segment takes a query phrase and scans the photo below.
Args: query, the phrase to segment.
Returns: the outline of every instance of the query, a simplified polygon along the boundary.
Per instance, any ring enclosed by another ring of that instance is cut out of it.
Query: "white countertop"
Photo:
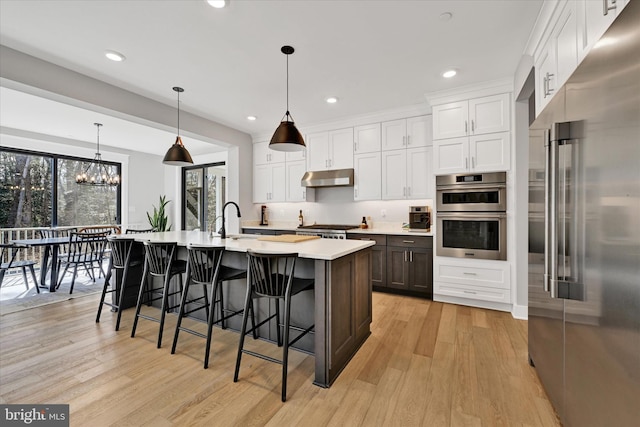
[[[362,229],[358,228],[358,229],[347,230],[347,234],[371,234],[394,235],[403,235],[426,236],[434,236],[434,231],[433,226],[429,232],[404,229],[399,225],[384,224],[373,228]],[[283,225],[269,225],[265,226],[255,225],[243,225],[242,229],[252,229],[271,230],[296,231],[299,229],[295,226]]]
[[[261,236],[248,234],[236,235],[228,235],[226,240],[216,235],[209,237],[209,233],[197,231],[170,231],[166,232],[132,234],[119,236],[133,238],[139,241],[168,242],[177,242],[179,246],[186,246],[190,244],[218,246],[225,246],[225,250],[237,252],[246,252],[250,250],[269,253],[297,253],[300,258],[327,260],[333,260],[358,251],[374,245],[373,241],[348,240],[332,239],[317,239],[296,243],[273,242],[257,240]]]

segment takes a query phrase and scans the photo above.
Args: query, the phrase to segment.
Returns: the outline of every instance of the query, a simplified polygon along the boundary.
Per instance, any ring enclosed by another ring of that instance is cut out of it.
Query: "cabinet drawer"
[[[462,298],[487,301],[511,304],[511,299],[510,290],[486,287],[467,285],[439,282],[434,282],[434,294],[439,295],[444,295]]]
[[[406,236],[387,236],[387,246],[406,247],[433,248],[433,240],[431,236],[417,236],[410,235]]]
[[[490,264],[485,266],[476,264],[466,265],[459,265],[442,262],[439,260],[435,263],[435,271],[434,276],[438,281],[443,282],[465,285],[505,289],[510,289],[509,270],[509,265],[501,266],[497,266]]]
[[[375,241],[376,245],[387,246],[387,235],[372,234],[368,234],[348,233],[347,236],[348,239],[358,240]]]

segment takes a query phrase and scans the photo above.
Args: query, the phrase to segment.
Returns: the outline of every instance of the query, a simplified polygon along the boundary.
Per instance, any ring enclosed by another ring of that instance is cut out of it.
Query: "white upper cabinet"
[[[433,176],[431,164],[433,164],[432,155],[432,147],[418,147],[405,150],[388,150],[382,152],[382,199],[388,200],[399,199],[420,199],[433,197]]]
[[[286,162],[286,202],[293,202],[314,201],[314,189],[301,186],[301,180],[306,171],[306,163],[303,159],[298,161]]]
[[[261,142],[253,144],[253,150],[254,164],[257,165],[285,162],[286,157],[284,152],[277,151],[269,149],[269,142]]]
[[[285,162],[272,164],[258,165],[254,167],[253,203],[278,202],[283,202],[286,198],[286,173]]]
[[[354,153],[357,154],[379,152],[381,148],[381,128],[380,123],[370,124],[371,125],[358,126],[354,128]]]
[[[411,118],[382,122],[382,150],[390,150],[414,147],[419,147],[432,145],[432,115],[425,115]]]
[[[510,129],[510,119],[509,94],[495,95],[433,106],[433,139],[445,139],[489,133],[506,131]]]
[[[381,154],[379,150],[378,152],[359,154],[354,155],[354,200],[358,201],[365,200],[380,200],[381,196]]]
[[[454,173],[502,171],[510,169],[510,132],[500,132],[483,135],[475,135],[470,137],[454,138],[434,141],[434,154],[433,152],[435,175]]]
[[[306,161],[306,157],[307,151],[305,148],[304,150],[288,152],[285,152],[286,156],[286,160],[287,162],[304,160]],[[305,139],[305,145],[308,145],[307,141]]]
[[[306,136],[308,169],[312,171],[353,168],[353,128],[348,128],[334,131],[313,133]]]
[[[578,64],[593,47],[623,8],[629,3],[629,0],[576,0],[577,35],[578,47]]]

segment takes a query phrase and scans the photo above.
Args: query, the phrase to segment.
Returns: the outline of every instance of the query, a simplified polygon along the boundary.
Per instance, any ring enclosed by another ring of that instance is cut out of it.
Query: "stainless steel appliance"
[[[360,228],[356,225],[335,225],[317,224],[299,227],[296,231],[296,235],[301,235],[320,236],[321,238],[342,239],[346,239],[346,234],[347,230],[355,229]]]
[[[632,1],[623,10],[600,41],[607,41],[591,51],[530,127],[529,278],[529,301],[528,328],[529,358],[564,426],[631,426],[640,423],[640,85],[640,2]]]
[[[506,172],[479,174],[457,174],[436,177],[437,207],[436,255],[453,257],[495,260],[506,260],[507,254],[506,176]]]
[[[430,214],[428,206],[411,206],[409,214],[409,227],[411,230],[424,231],[430,231]]]

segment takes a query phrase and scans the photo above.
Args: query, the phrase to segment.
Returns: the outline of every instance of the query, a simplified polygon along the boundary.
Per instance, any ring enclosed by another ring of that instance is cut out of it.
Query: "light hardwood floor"
[[[237,332],[215,329],[209,369],[203,370],[204,339],[181,333],[176,355],[169,354],[176,320],[172,314],[167,317],[163,348],[156,350],[157,324],[140,319],[136,338],[130,338],[133,310],[124,311],[120,332],[113,331],[115,315],[107,310],[98,325],[94,322],[99,296],[79,298],[0,317],[0,403],[69,403],[71,426],[193,426],[259,425],[286,426],[551,426],[560,425],[533,369],[527,364],[527,324],[506,313],[439,303],[416,298],[374,293],[372,334],[329,390],[312,385],[314,358],[291,350],[287,402],[280,402],[280,366],[244,355],[238,384],[232,381],[238,338]],[[247,343],[278,357],[278,349],[273,344],[247,339]],[[203,332],[205,324],[196,324]]]

